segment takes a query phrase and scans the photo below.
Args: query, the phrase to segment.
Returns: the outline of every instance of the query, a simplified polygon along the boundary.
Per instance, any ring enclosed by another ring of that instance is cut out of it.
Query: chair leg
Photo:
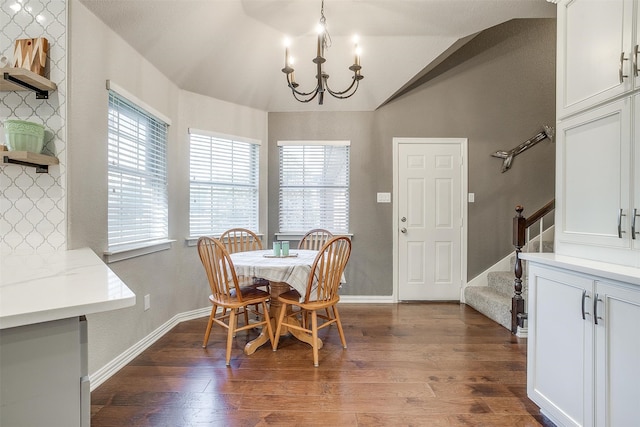
[[[272,347],[273,347],[274,340],[274,336],[273,329],[271,323],[271,321],[266,303],[267,302],[262,302],[263,315],[264,321],[265,319],[267,329]]]
[[[236,313],[236,309],[232,309],[230,315],[228,332],[227,336],[226,359],[226,365],[230,367],[230,363],[231,351],[233,342],[233,338],[235,335],[236,321],[237,323]]]
[[[319,367],[318,346],[318,329],[317,314],[315,310],[311,311],[312,329],[312,343],[314,363],[314,367]]]
[[[332,308],[333,308],[334,315],[338,329],[343,348],[347,349],[347,346],[343,329],[338,311],[337,306],[334,305]]]
[[[213,305],[211,313],[209,319],[207,327],[205,333],[202,346],[204,348],[206,348],[208,343],[209,338],[213,323],[213,320],[215,316],[215,314],[217,310],[217,306]]]
[[[277,349],[278,344],[283,321],[286,313],[287,305],[286,303],[282,303],[279,316],[278,318],[276,330],[273,342],[273,351],[276,351]]]
[[[249,323],[249,321],[247,307],[245,307],[243,308],[244,316],[245,325],[248,325]]]

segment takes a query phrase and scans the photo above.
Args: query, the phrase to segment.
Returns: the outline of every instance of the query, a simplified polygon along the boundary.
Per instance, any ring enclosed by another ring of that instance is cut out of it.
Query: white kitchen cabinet
[[[597,280],[595,288],[596,311],[594,316],[596,343],[595,342],[597,366],[595,383],[596,399],[596,426],[630,426],[638,424],[637,389],[637,382],[640,378],[640,338],[637,327],[640,316],[640,290],[619,283]]]
[[[632,246],[631,226],[634,202],[631,198],[633,157],[632,144],[632,99],[625,97],[559,122],[557,127],[556,192],[556,253],[581,256],[600,260],[605,254],[601,248],[627,249],[626,254],[613,250],[608,261],[636,265],[638,254],[629,252]]]
[[[134,306],[135,294],[104,263],[90,248],[54,252],[6,254],[0,257],[0,348],[0,427],[41,426],[82,427],[90,425],[90,387],[87,362],[88,342],[85,315]]]
[[[591,426],[594,390],[593,363],[593,325],[590,314],[586,314],[583,321],[581,302],[593,293],[593,280],[537,267],[529,265],[528,316],[528,354],[527,385],[529,398],[535,402],[557,425],[572,426]]]
[[[633,89],[635,79],[639,82],[635,85],[640,87],[640,80],[634,77],[635,58],[634,53],[637,26],[635,17],[637,4],[637,0],[562,0],[558,2],[557,17],[558,28],[557,57],[557,117],[563,118],[595,105],[606,101]]]
[[[560,0],[558,4],[557,100],[556,215],[555,251],[560,254],[631,266],[640,267],[640,125],[640,55],[640,0]]]
[[[612,427],[637,425],[637,393],[635,388],[640,380],[640,336],[637,332],[637,325],[640,320],[640,269],[618,266],[549,254],[522,254],[529,262],[529,327],[527,388],[529,397],[540,406],[542,412],[560,426]]]
[[[86,320],[76,317],[0,330],[0,393],[2,397],[0,405],[0,425],[5,426],[90,426],[90,397],[88,387],[86,335]]]

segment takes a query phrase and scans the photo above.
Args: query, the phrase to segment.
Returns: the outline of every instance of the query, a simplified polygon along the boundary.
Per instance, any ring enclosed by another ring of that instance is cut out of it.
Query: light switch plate
[[[468,193],[468,202],[470,203],[474,203],[475,199],[475,193]]]
[[[377,202],[380,203],[390,203],[391,201],[391,194],[389,193],[383,193],[379,192],[378,194],[377,192]]]

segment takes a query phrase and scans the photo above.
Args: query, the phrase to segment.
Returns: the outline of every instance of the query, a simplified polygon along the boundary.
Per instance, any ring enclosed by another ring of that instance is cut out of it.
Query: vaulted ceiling
[[[325,71],[330,75],[329,83],[333,90],[342,90],[350,84],[351,74],[347,67],[353,63],[353,35],[357,33],[360,37],[362,73],[365,77],[356,95],[346,100],[338,100],[327,96],[322,106],[316,100],[305,104],[295,101],[286,85],[285,76],[281,71],[284,64],[283,40],[287,37],[291,40],[291,55],[296,58],[296,77],[301,90],[310,91],[315,85],[315,68],[311,61],[316,53],[316,34],[314,29],[320,17],[321,0],[80,0],[97,16],[182,89],[238,104],[272,112],[299,111],[372,111],[379,107],[436,63],[454,51],[480,31],[515,18],[554,18],[556,6],[544,0],[325,0],[324,13],[332,44],[326,55]]]

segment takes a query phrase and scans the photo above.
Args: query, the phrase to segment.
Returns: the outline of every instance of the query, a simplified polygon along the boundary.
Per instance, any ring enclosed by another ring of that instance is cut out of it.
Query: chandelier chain
[[[323,39],[322,43],[324,48],[327,49],[331,46],[332,43],[330,35],[328,31],[327,25],[326,22],[326,18],[324,15],[324,0],[322,0],[321,7],[321,13],[320,24],[324,32],[323,33]]]

